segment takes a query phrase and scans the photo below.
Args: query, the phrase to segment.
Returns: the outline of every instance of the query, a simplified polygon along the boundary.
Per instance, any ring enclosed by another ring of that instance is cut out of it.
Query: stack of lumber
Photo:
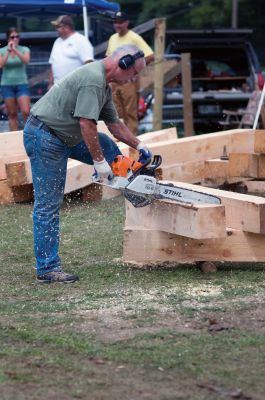
[[[33,194],[32,177],[30,163],[25,151],[23,143],[23,135],[22,131],[12,132],[0,133],[0,204],[8,204],[20,202],[29,201],[33,199]],[[65,189],[66,194],[82,189],[83,200],[96,200],[105,199],[119,195],[119,191],[115,190],[93,183],[91,179],[94,172],[93,166],[85,164],[75,160],[69,159],[67,167],[67,173]],[[141,140],[148,144],[161,141],[172,140],[177,137],[176,128],[170,128],[164,130],[145,134],[141,136]],[[124,155],[133,155],[133,150],[121,143],[117,143]],[[101,120],[98,125],[98,130],[111,135],[104,123]]]
[[[265,198],[247,194],[237,193],[218,189],[218,185],[243,183],[254,192],[262,192],[264,187],[265,131],[243,130],[237,130],[227,131],[152,144],[148,147],[155,153],[161,154],[163,158],[163,165],[159,172],[159,177],[178,186],[216,195],[221,199],[221,205],[199,204],[187,204],[165,200],[157,200],[152,204],[137,210],[130,204],[126,202],[126,218],[124,232],[124,240],[123,257],[124,261],[143,264],[172,262],[176,263],[200,261],[265,261]]]

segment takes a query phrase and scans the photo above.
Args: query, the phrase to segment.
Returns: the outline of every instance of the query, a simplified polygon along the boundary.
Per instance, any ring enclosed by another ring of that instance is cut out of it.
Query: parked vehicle
[[[191,53],[192,93],[194,125],[196,132],[211,132],[220,128],[217,122],[223,119],[223,109],[236,109],[245,107],[252,92],[257,88],[262,89],[264,81],[257,55],[249,40],[252,30],[230,29],[222,30],[167,30],[167,39],[166,56],[181,58],[181,53]],[[183,100],[181,74],[177,78],[175,87],[165,88],[164,93],[163,125],[183,123],[182,106]]]

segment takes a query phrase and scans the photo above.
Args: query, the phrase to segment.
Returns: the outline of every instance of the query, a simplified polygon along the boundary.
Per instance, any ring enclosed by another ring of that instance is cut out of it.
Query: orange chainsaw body
[[[144,165],[138,161],[133,160],[129,157],[122,155],[118,155],[114,160],[111,165],[112,170],[114,175],[116,176],[123,177],[127,177],[131,170],[134,173],[138,170]]]

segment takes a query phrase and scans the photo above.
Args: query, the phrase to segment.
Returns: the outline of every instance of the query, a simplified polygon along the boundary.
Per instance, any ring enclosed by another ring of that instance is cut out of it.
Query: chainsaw
[[[114,176],[112,179],[105,182],[98,180],[95,174],[92,181],[108,186],[108,187],[122,191],[126,199],[132,203],[135,208],[143,207],[158,199],[164,199],[176,201],[184,203],[194,204],[199,203],[218,204],[222,203],[219,197],[197,191],[176,186],[170,183],[166,184],[156,179],[155,175],[157,168],[162,164],[162,157],[159,155],[154,155],[152,159],[144,159],[140,158],[137,162],[126,156],[118,155],[114,160],[111,165]]]

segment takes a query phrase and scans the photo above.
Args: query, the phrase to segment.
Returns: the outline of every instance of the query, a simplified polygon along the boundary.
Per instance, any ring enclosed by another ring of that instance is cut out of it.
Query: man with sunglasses
[[[53,84],[57,82],[70,72],[87,63],[93,61],[93,48],[89,40],[83,35],[75,31],[74,23],[71,17],[67,15],[63,15],[58,17],[55,21],[50,21],[57,31],[59,37],[55,41],[50,55],[49,62],[51,65],[51,69],[49,78],[48,89],[50,89]]]

